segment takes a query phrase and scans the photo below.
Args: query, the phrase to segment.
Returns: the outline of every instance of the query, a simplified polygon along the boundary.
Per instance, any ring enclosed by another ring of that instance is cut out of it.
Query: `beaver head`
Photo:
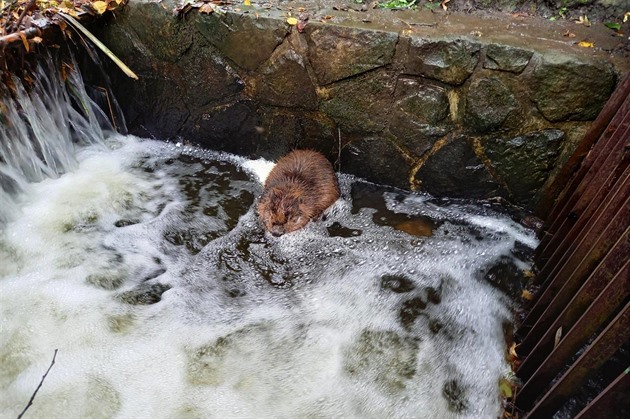
[[[259,216],[266,230],[275,236],[280,236],[286,233],[295,231],[303,227],[314,217],[313,208],[306,203],[303,191],[301,191],[293,185],[285,185],[268,189],[259,200],[258,209]]]

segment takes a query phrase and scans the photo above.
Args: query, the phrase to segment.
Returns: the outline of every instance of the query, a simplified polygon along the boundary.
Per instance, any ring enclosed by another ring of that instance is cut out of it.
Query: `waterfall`
[[[88,95],[75,60],[71,59],[69,64],[47,55],[34,72],[34,84],[28,88],[18,77],[12,76],[12,93],[5,85],[1,91],[0,106],[0,188],[0,228],[16,216],[20,194],[29,187],[29,183],[57,177],[61,174],[76,168],[76,148],[90,144],[102,144],[106,133],[113,130],[106,115]]]

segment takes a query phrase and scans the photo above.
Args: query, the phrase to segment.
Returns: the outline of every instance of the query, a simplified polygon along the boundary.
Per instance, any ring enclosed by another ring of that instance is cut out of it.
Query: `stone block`
[[[309,59],[321,86],[349,77],[354,76],[391,63],[398,38],[398,34],[394,32],[377,31],[324,24],[310,23],[304,31],[309,47]]]
[[[260,134],[257,129],[261,124],[256,113],[256,106],[253,102],[245,100],[238,100],[232,103],[216,106],[209,106],[198,109],[190,118],[182,129],[180,134],[184,139],[194,138],[201,146],[215,150],[219,150],[242,155],[248,155],[257,152]]]
[[[563,141],[565,136],[563,131],[556,129],[546,129],[539,131],[532,132],[510,139],[491,138],[484,143],[485,153],[490,160],[498,175],[507,186],[516,202],[522,205],[531,206],[536,193],[543,185],[555,165]]]
[[[145,48],[150,51],[153,56],[159,59],[173,62],[183,55],[193,43],[193,29],[180,20],[174,19],[171,13],[163,8],[158,2],[142,3],[128,2],[125,8],[124,21],[119,23],[129,27],[131,31],[137,35],[137,39],[144,44]],[[110,46],[117,45],[115,40]]]
[[[388,140],[378,137],[368,137],[353,141],[344,147],[341,154],[341,169],[343,172],[352,173],[369,181],[398,187],[406,189],[409,189],[408,174],[410,168],[409,164],[404,158],[395,145]]]
[[[481,133],[499,129],[511,112],[518,108],[519,105],[511,91],[502,81],[494,77],[481,77],[471,81],[466,100],[466,105],[464,119],[464,124],[474,132]]]
[[[269,60],[263,64],[250,80],[253,92],[253,97],[261,103],[271,105],[290,108],[300,108],[314,110],[318,108],[318,98],[315,86],[310,77],[306,68],[305,58],[288,42],[283,42],[273,53]]]
[[[256,154],[268,159],[277,159],[295,148],[306,149],[314,149],[323,153],[330,161],[335,161],[338,156],[338,132],[333,121],[327,118],[323,114],[316,112],[296,112],[292,110],[272,107],[261,107],[259,113],[262,131],[257,144]]]
[[[437,196],[446,196],[456,198],[479,198],[493,196],[501,192],[499,186],[493,178],[468,142],[464,137],[454,137],[429,158],[416,175],[415,181],[420,181],[422,190]]]
[[[393,95],[396,82],[395,74],[380,70],[360,75],[350,80],[344,80],[334,84],[329,88],[323,88],[318,91],[320,98],[320,110],[340,125],[341,129],[346,132],[368,134],[382,131],[386,128],[392,108]]]
[[[453,85],[462,85],[472,73],[478,63],[481,44],[463,39],[439,40],[412,37],[410,42],[408,55],[404,70],[406,74],[420,75]]]
[[[546,55],[536,64],[530,82],[531,96],[538,109],[547,120],[554,122],[568,120],[578,121],[595,119],[612,92],[616,81],[616,76],[610,66],[601,62],[589,62],[567,55],[556,53]]]
[[[484,68],[488,69],[506,71],[520,74],[529,63],[533,55],[533,51],[527,50],[506,45],[495,44],[491,44],[487,46],[486,54],[486,58],[483,64]]]
[[[392,118],[389,129],[392,134],[413,153],[420,156],[430,149],[435,141],[452,130],[452,125],[449,118],[449,102],[446,89],[438,85],[433,84],[421,79],[409,78],[400,78],[396,86],[395,95],[396,100],[394,104]]]
[[[289,26],[283,20],[261,17],[255,19],[249,16],[232,13],[221,15],[214,13],[209,15],[203,14],[198,14],[195,19],[196,27],[208,42],[219,50],[221,54],[229,59],[242,69],[253,71],[270,58],[276,47],[281,44],[284,38],[289,32]]]

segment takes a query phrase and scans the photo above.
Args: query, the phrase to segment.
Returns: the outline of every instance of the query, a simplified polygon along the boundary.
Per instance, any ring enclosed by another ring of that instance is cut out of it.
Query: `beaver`
[[[321,153],[311,150],[294,150],[280,159],[269,174],[264,184],[264,190],[258,204],[258,214],[266,230],[276,237],[299,229],[305,226],[310,220],[318,218],[323,212],[339,198],[340,192],[336,176],[331,164]]]

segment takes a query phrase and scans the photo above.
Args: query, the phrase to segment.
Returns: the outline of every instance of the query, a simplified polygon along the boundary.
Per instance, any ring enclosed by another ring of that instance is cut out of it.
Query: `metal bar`
[[[600,153],[600,150],[606,150],[608,146],[608,141],[610,137],[627,115],[628,109],[628,96],[630,96],[630,75],[628,75],[620,87],[625,87],[625,92],[618,93],[621,88],[614,92],[606,106],[611,105],[608,110],[613,112],[613,114],[605,125],[605,129],[601,130],[599,137],[589,137],[590,130],[577,147],[575,151],[561,170],[566,172],[564,178],[564,189],[555,193],[560,193],[553,208],[546,217],[549,222],[546,227],[560,215],[566,203],[567,199],[572,193],[575,187],[579,184],[595,162]],[[597,130],[601,128],[596,120],[593,125]],[[582,163],[578,165],[573,165],[578,161]],[[566,188],[569,184],[573,188]],[[571,170],[570,174],[567,172]]]
[[[546,345],[554,339],[550,330],[556,330],[561,326],[566,330],[572,327],[582,314],[595,299],[627,261],[630,253],[630,234],[627,230],[613,246],[611,250],[591,274],[579,290],[557,318],[550,310],[545,310],[536,323],[527,331],[527,335],[520,335],[522,339],[518,347],[518,355],[530,357],[537,345]],[[521,329],[520,332],[526,329]]]
[[[595,189],[585,191],[571,214],[580,214],[577,220],[568,217],[550,241],[540,258],[535,261],[541,268],[537,278],[538,283],[542,282],[549,277],[554,268],[560,264],[564,255],[571,255],[568,251],[578,240],[582,235],[585,228],[591,220],[605,208],[612,196],[617,193],[620,188],[627,194],[630,189],[630,166],[628,158],[615,165],[616,161],[606,162],[611,168],[611,173],[607,174],[602,170],[596,175],[588,179]],[[611,157],[623,159],[624,155],[616,156],[621,153],[612,153]],[[630,123],[627,132],[630,138]],[[604,180],[598,175],[607,176]],[[546,261],[544,253],[547,253]],[[539,265],[544,262],[544,266]]]
[[[566,364],[571,356],[586,342],[591,335],[603,325],[610,316],[630,295],[630,261],[626,261],[624,267],[614,273],[614,277],[586,310],[573,325],[557,321],[548,329],[545,335],[520,366],[516,373],[519,378],[524,381],[528,381],[544,360],[545,370],[542,378],[555,376]],[[554,351],[554,336],[559,327],[563,328],[565,335],[558,346]],[[565,316],[560,316],[559,320]]]
[[[533,327],[543,313],[554,299],[556,300],[552,310],[554,316],[558,314],[562,308],[572,297],[573,293],[577,291],[589,274],[628,228],[628,221],[630,217],[630,197],[627,192],[616,194],[597,217],[571,254],[561,266],[555,269],[549,281],[548,287],[541,293],[536,302],[517,332],[519,336],[526,336],[529,329]],[[608,209],[620,208],[613,212]]]
[[[585,174],[579,183],[573,182],[567,188],[570,194],[566,200],[560,213],[554,218],[549,220],[550,224],[546,229],[547,234],[540,243],[536,252],[537,260],[547,261],[548,253],[555,251],[554,241],[562,240],[564,232],[560,232],[562,226],[565,231],[570,228],[578,218],[583,216],[583,212],[591,203],[593,198],[604,185],[616,179],[613,173],[622,172],[628,164],[627,153],[625,143],[630,135],[630,96],[624,105],[627,109],[624,117],[609,138],[600,140],[602,143],[600,148],[600,143],[588,154],[595,159],[589,171]]]
[[[566,373],[562,375],[552,387],[532,409],[528,411],[536,398],[554,377],[547,369],[546,362],[541,365],[533,376],[518,393],[516,404],[518,408],[527,411],[527,418],[551,417],[557,410],[583,383],[590,375],[598,370],[630,337],[630,302],[629,302],[569,369]],[[563,345],[562,340],[556,351]]]
[[[628,367],[609,385],[578,414],[574,419],[581,419],[602,417],[602,415],[613,414],[613,411],[619,413],[625,403],[626,408],[630,403],[630,367]]]
[[[596,268],[573,298],[566,306],[560,315],[555,319],[545,312],[523,339],[520,343],[517,350],[520,355],[529,357],[536,351],[535,346],[548,346],[553,340],[555,332],[561,326],[567,331],[574,325],[577,320],[613,278],[616,273],[624,267],[630,253],[630,233],[626,232],[615,244],[611,250]],[[519,373],[524,366],[527,360],[520,366]]]
[[[609,155],[611,150],[615,150],[615,144],[618,150],[623,150],[623,138],[620,134],[624,131],[630,118],[630,96],[611,123],[609,128],[605,131],[600,140],[589,153],[584,162],[587,166],[589,170],[581,168],[577,174],[573,177],[563,193],[562,197],[558,201],[558,206],[546,221],[541,238],[541,242],[536,252],[536,257],[540,258],[547,247],[549,241],[555,234],[560,224],[568,218],[571,219],[576,213],[572,211],[573,205],[580,198],[584,188],[588,187],[589,184],[588,179],[600,169]],[[617,143],[611,140],[617,140]]]
[[[562,191],[567,191],[566,187],[572,176],[578,172],[585,157],[604,132],[606,128],[613,126],[611,122],[616,115],[619,115],[619,110],[622,104],[630,95],[630,74],[629,72],[617,87],[589,129],[572,154],[556,176],[551,184],[543,193],[535,212],[538,217],[549,220],[554,220],[561,209],[563,202]]]

